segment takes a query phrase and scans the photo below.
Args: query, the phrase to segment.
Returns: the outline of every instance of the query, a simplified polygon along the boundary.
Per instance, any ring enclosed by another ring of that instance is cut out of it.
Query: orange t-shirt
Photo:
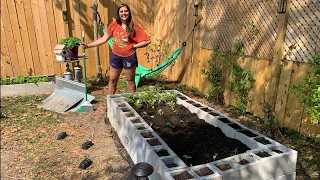
[[[131,55],[136,52],[133,48],[134,45],[140,42],[150,40],[149,36],[145,33],[141,27],[135,24],[134,25],[135,32],[132,36],[128,37],[128,33],[121,27],[122,26],[115,21],[111,23],[107,29],[107,34],[108,34],[114,38],[114,42],[112,48],[112,52],[117,55],[119,56],[126,57]]]

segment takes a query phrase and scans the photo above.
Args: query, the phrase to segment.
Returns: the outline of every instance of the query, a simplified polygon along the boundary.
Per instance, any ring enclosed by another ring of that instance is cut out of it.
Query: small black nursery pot
[[[82,144],[82,149],[86,150],[90,148],[90,147],[94,145],[95,144],[90,141],[86,141],[86,142]]]
[[[93,162],[89,159],[87,158],[86,158],[79,164],[79,168],[84,170],[90,166]]]
[[[57,140],[61,140],[65,138],[67,135],[67,133],[66,132],[62,132],[58,135]]]

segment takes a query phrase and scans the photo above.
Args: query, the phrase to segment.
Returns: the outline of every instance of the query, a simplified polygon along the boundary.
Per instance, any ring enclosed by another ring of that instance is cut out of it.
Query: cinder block
[[[249,153],[244,153],[234,156],[230,157],[230,160],[235,163],[237,164],[235,171],[238,171],[238,177],[233,177],[234,179],[245,180],[253,180],[260,179],[260,162],[255,158],[253,154]]]
[[[191,170],[201,178],[199,179],[206,180],[222,180],[222,176],[219,174],[218,170],[213,168],[210,164],[201,164],[203,165],[199,165],[191,167]],[[212,171],[212,174],[210,174],[203,176],[202,175],[197,173],[197,171],[202,170],[200,169],[205,169],[203,168],[207,168]]]
[[[227,158],[223,159],[210,163],[211,166],[218,171],[218,173],[222,176],[222,180],[238,180],[239,176],[240,178],[240,173],[241,172],[237,171],[239,165],[233,161],[232,162],[231,158]],[[225,166],[224,167],[228,166],[231,168],[229,169],[222,169],[221,166]]]
[[[170,173],[166,174],[165,179],[168,180],[174,180],[174,176],[178,175],[182,173],[186,172],[192,177],[187,179],[187,180],[198,179],[200,179],[200,177],[196,174],[189,168],[185,168],[185,169],[174,170],[169,172]]]
[[[291,173],[293,174],[285,175],[281,176],[276,178],[275,180],[296,180],[296,172]]]
[[[216,124],[216,127],[220,128],[223,133],[228,137],[233,138],[235,137],[236,130],[232,128],[225,123],[220,121],[221,120],[217,120],[215,124]]]

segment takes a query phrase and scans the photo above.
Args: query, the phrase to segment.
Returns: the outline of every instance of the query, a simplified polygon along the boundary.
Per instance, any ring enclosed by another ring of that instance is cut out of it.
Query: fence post
[[[274,55],[273,60],[270,65],[270,70],[267,76],[266,86],[266,102],[272,111],[273,110],[277,111],[276,110],[277,95],[282,90],[278,90],[279,86],[279,84],[281,76],[282,71],[281,70],[281,65],[283,53],[283,49],[285,42],[286,32],[289,13],[289,6],[292,0],[288,0],[287,3],[287,9],[285,13],[279,13],[279,27],[278,25],[276,40],[274,50]],[[280,121],[284,118],[280,119],[277,119]],[[278,109],[279,111],[279,107],[278,105]]]

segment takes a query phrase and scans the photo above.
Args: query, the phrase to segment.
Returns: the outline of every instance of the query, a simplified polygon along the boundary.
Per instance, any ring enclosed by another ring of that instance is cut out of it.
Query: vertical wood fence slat
[[[10,21],[12,28],[13,35],[14,39],[11,40],[14,40],[16,50],[18,59],[17,60],[19,63],[20,71],[22,75],[28,75],[28,71],[27,69],[24,51],[20,32],[21,31],[17,15],[17,9],[16,11],[15,1],[13,1],[7,0],[7,6],[9,13],[8,15],[10,15]]]
[[[287,102],[290,84],[291,80],[293,64],[293,61],[289,61],[286,66],[285,64],[281,71],[281,74],[279,82],[279,86],[277,94],[277,98],[276,103],[275,112],[277,112],[277,118],[282,125],[284,124],[285,109],[287,105]]]
[[[10,21],[8,9],[7,2],[8,1],[4,0],[2,1],[1,2],[1,8],[2,14],[5,14],[5,16],[1,16],[1,17],[3,21],[4,30],[6,39],[7,39],[7,43],[11,61],[11,63],[13,70],[13,74],[16,76],[23,75],[23,72],[21,71],[20,64],[18,60],[17,52],[15,43],[14,42],[14,37],[11,24],[11,19]]]
[[[283,125],[286,127],[298,130],[299,128],[300,122],[303,117],[302,116],[303,108],[303,104],[300,103],[299,97],[293,94],[288,94],[287,107],[286,105],[285,112],[285,117],[284,115]],[[292,68],[294,73],[292,73],[291,77],[291,81],[289,86],[290,90],[296,83],[301,82],[301,79],[304,77],[305,73],[303,73],[308,71],[308,67],[306,65],[302,64],[298,65],[297,63],[294,63]]]
[[[53,51],[55,47],[58,43],[57,35],[56,30],[56,21],[54,13],[53,1],[51,0],[47,0],[46,3],[46,11],[48,24],[49,36],[50,40],[51,48],[52,57],[51,60],[53,63],[54,70],[54,74],[61,75],[62,73],[61,64],[57,62],[56,63],[56,58],[54,53],[53,52]]]
[[[41,64],[41,68],[42,74],[48,74],[47,67],[47,61],[45,51],[45,46],[43,38],[43,34],[42,27],[39,10],[38,4],[38,0],[31,0],[31,7],[32,11],[33,19],[36,35],[37,43],[37,48],[39,52],[39,56]]]
[[[63,38],[64,38],[68,37],[68,34],[65,34],[65,27],[62,14],[62,1],[60,0],[53,0],[53,8],[55,20],[55,26],[57,41],[58,42]],[[61,73],[60,76],[63,76],[63,72],[64,72],[66,68],[66,64],[64,63],[59,63],[62,71],[62,75]]]
[[[17,12],[20,29],[21,36],[24,54],[25,56],[25,60],[26,66],[28,73],[28,75],[34,75],[34,71],[35,67],[34,67],[32,54],[30,44],[28,28],[25,15],[26,13],[24,9],[23,1],[15,1],[16,3]]]
[[[31,4],[30,0],[23,0],[23,2],[25,14],[27,26],[30,49],[31,50],[33,66],[34,66],[33,73],[35,75],[43,75],[41,66],[40,57],[38,49],[37,41],[36,37],[36,33],[34,24],[32,11]]]
[[[7,38],[5,34],[5,31],[2,18],[1,16],[1,68],[2,66],[1,76],[15,76],[13,69],[14,66],[12,64],[9,51],[8,49]]]
[[[51,24],[53,22],[48,22],[47,16],[46,5],[45,3],[49,3],[48,2],[47,0],[46,2],[41,0],[39,1],[38,2],[38,6],[40,17],[41,26],[41,30],[43,35],[43,42],[44,46],[43,46],[45,54],[45,59],[41,60],[44,61],[46,61],[46,70],[45,70],[47,74],[54,74],[54,64],[53,53],[52,49],[54,49],[54,45],[51,44],[50,33],[48,24],[50,23]]]

